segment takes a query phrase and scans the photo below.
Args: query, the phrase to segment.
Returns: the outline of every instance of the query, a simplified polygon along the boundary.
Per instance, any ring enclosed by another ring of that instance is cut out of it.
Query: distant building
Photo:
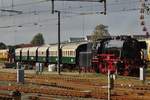
[[[85,40],[90,41],[92,41],[92,35],[87,35]],[[114,36],[102,36],[104,37],[99,39],[99,40],[110,37],[116,37]]]
[[[150,38],[150,36],[142,35],[133,35],[133,37],[137,39],[141,39]]]
[[[30,47],[34,47],[36,45],[30,44],[17,44],[16,47],[19,48]]]
[[[69,41],[67,42],[74,42],[85,41],[85,38],[83,37],[70,37]]]
[[[87,35],[86,38],[87,41],[91,41],[92,39],[92,35]]]
[[[135,38],[135,39],[145,39],[145,38],[150,38],[150,36],[146,36],[146,35],[132,35],[133,38]],[[87,41],[92,41],[92,35],[87,35],[85,40],[87,40]],[[104,38],[108,38],[108,37],[116,38],[117,36],[105,36],[105,37],[99,39],[100,40]],[[120,36],[129,36],[129,35],[120,35]],[[130,35],[131,36],[131,35]]]

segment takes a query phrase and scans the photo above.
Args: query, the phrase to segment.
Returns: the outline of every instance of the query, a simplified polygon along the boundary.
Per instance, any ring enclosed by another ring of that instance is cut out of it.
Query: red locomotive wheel
[[[129,76],[129,71],[127,70],[125,70],[123,74],[125,76]]]
[[[107,65],[108,67],[108,64],[105,60],[103,63],[102,61],[99,65],[99,72],[105,74],[106,74],[108,70]]]

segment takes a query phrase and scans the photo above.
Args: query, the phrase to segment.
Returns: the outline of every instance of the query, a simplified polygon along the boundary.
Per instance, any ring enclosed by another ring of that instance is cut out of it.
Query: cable
[[[27,14],[36,13],[34,12],[39,13],[44,12],[42,13],[50,12],[50,10],[42,10],[40,11],[41,10],[37,11],[24,12],[21,14]],[[81,9],[81,5],[80,7],[72,7],[68,8],[69,9],[74,10]],[[87,5],[89,6],[82,6],[82,8],[88,8],[92,6]],[[111,4],[110,5],[120,5],[122,3],[118,4],[113,3]],[[103,5],[97,5],[94,7],[101,7]],[[137,2],[138,1],[134,1],[130,2],[130,4],[133,3]],[[15,16],[19,14],[14,14],[11,16]],[[122,5],[128,4],[129,3],[123,3]],[[65,9],[61,9],[59,10],[63,10],[67,9],[66,7]],[[108,6],[109,7],[109,3]],[[1,15],[0,17],[2,17]],[[4,15],[3,14],[3,16],[4,16]],[[6,16],[7,16],[7,15],[6,14]]]
[[[67,12],[65,11],[63,12],[63,11],[60,12],[67,14],[68,13],[69,14],[70,13],[70,14],[73,14],[73,17],[74,15],[92,15],[92,14],[100,14],[100,12],[99,11],[95,11],[96,12],[80,13],[80,12],[73,12],[73,11],[72,12],[71,11],[70,12]],[[123,11],[135,11],[135,10],[139,10],[139,8],[133,8],[133,9],[124,9],[124,10],[118,10],[118,11],[108,11],[109,13],[114,13],[114,12],[117,13],[117,12],[123,12]],[[38,13],[47,13],[47,12],[50,12],[50,10],[41,10],[41,11],[38,11]],[[30,11],[30,12],[24,12],[23,14],[20,15],[24,15],[24,14],[31,14],[31,13],[35,13],[36,12]],[[0,28],[10,28],[11,26],[2,26]],[[21,25],[32,24],[33,22],[30,22],[30,23],[24,23]],[[19,25],[12,25],[13,28],[15,26],[15,27]],[[134,3],[137,2],[137,0],[134,1],[132,1]],[[76,7],[76,9],[81,9]],[[50,19],[46,19],[46,20],[50,20]],[[112,5],[113,3],[111,3]],[[99,6],[98,4],[97,6]],[[87,7],[89,7],[88,5]],[[57,18],[55,20],[57,20]],[[118,4],[115,4],[118,5]],[[127,3],[126,3],[127,4]],[[75,9],[75,8],[74,8]],[[73,10],[73,9],[72,10]],[[12,15],[13,16],[13,15]],[[69,16],[70,17],[70,16]],[[67,17],[66,17],[67,18]],[[45,19],[44,20],[45,20]]]

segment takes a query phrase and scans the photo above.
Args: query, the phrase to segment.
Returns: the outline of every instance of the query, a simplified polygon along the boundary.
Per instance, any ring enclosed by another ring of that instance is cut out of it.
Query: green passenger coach
[[[29,48],[29,61],[34,62],[38,61],[37,60],[37,55],[38,57],[37,53],[38,47],[33,47]]]
[[[51,45],[48,51],[49,55],[48,56],[48,62],[52,64],[56,64],[57,63],[58,53],[58,45]]]
[[[38,50],[38,56],[37,61],[39,62],[46,63],[47,62],[48,52],[49,46],[42,46],[44,47],[39,47]]]
[[[28,61],[29,49],[30,48],[22,48],[21,52],[22,50],[21,54],[22,53],[21,57],[21,61]]]
[[[23,49],[19,48],[15,50],[15,61],[21,61],[21,54],[22,56],[21,51]]]
[[[65,64],[78,64],[79,60],[78,62],[79,58],[79,52],[86,51],[87,47],[87,43],[68,43],[70,44],[65,44],[62,48],[62,63]]]

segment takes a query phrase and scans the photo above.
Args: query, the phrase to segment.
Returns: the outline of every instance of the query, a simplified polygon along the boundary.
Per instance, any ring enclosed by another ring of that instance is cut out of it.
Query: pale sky
[[[60,10],[61,12],[61,41],[68,40],[70,36],[71,37],[85,37],[86,35],[90,35],[93,31],[96,25],[101,24],[107,25],[109,30],[110,34],[114,35],[129,34],[139,34],[143,35],[146,34],[142,32],[142,29],[140,25],[139,18],[139,10],[121,11],[130,9],[139,8],[139,0],[109,0],[108,3],[107,8],[108,6],[108,12],[106,16],[101,14],[95,14],[95,12],[99,12],[104,10],[102,4],[98,3],[94,3],[72,2],[56,2],[55,5],[55,9]],[[4,42],[5,44],[9,44],[14,45],[12,44],[28,43],[32,40],[33,36],[38,33],[42,33],[44,37],[46,43],[52,43],[57,42],[57,14],[51,14],[51,2],[44,2],[38,3],[36,2],[43,1],[45,0],[13,0],[13,9],[12,6],[12,0],[0,0],[0,9],[12,9],[16,10],[23,11],[24,14],[17,15],[4,12],[0,12],[0,42]],[[147,16],[146,20],[149,24],[150,26],[150,21],[148,17]],[[80,15],[80,13],[87,13],[87,15]],[[23,27],[18,27],[18,26],[22,26]]]

